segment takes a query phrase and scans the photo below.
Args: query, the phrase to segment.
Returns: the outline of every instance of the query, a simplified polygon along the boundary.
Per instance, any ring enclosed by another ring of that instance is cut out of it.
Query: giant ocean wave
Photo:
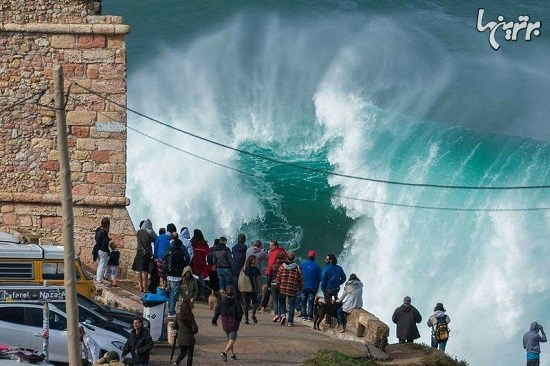
[[[467,8],[459,12],[429,4],[422,7],[395,5],[395,9],[370,9],[368,4],[335,2],[335,6],[308,11],[307,6],[274,10],[257,6],[249,13],[244,8],[180,41],[172,38],[154,58],[144,57],[129,73],[129,106],[174,126],[256,154],[337,173],[394,181],[448,185],[489,186],[547,185],[550,181],[550,129],[544,117],[550,115],[548,58],[550,47],[542,41],[495,54],[470,26],[471,15]],[[201,228],[209,240],[222,235],[234,238],[238,232],[245,232],[250,239],[276,239],[301,254],[312,247],[321,252],[337,252],[347,273],[355,272],[365,284],[364,306],[391,326],[391,312],[408,294],[426,319],[436,302],[443,302],[451,318],[451,339],[446,351],[477,365],[517,365],[523,358],[521,338],[531,320],[548,320],[550,211],[505,212],[433,210],[377,204],[368,201],[447,208],[480,209],[535,208],[550,206],[549,190],[464,190],[390,185],[301,170],[212,145],[129,114],[129,125],[177,147],[238,170],[230,170],[197,159],[128,131],[128,194],[132,200],[130,211],[135,222],[149,216],[158,228],[169,222]],[[421,323],[422,341],[428,343],[430,329]],[[520,55],[533,49],[531,59]]]

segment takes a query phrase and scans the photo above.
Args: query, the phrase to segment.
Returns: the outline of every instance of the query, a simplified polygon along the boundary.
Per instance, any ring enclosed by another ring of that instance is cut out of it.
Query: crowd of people
[[[170,223],[156,233],[153,229],[152,222],[148,219],[141,222],[137,235],[137,245],[132,270],[139,273],[138,290],[155,292],[157,287],[165,288],[168,292],[168,317],[175,317],[174,321],[180,353],[174,364],[178,366],[187,356],[187,365],[192,365],[195,338],[198,328],[192,311],[194,301],[206,300],[207,290],[212,294],[218,294],[219,300],[211,323],[215,327],[221,316],[222,327],[227,337],[227,343],[221,355],[223,361],[237,358],[234,347],[242,317],[245,324],[257,323],[256,311],[261,307],[266,310],[270,303],[274,323],[293,327],[295,311],[299,311],[303,321],[313,321],[316,296],[320,289],[326,307],[337,301],[338,309],[336,313],[337,327],[341,332],[346,332],[346,319],[353,309],[362,307],[363,285],[355,273],[347,277],[334,254],[326,254],[324,269],[316,262],[316,250],[310,250],[305,260],[298,264],[294,252],[288,252],[275,240],[270,241],[268,250],[264,249],[261,240],[255,240],[249,248],[246,244],[246,235],[239,234],[236,242],[230,249],[227,245],[227,238],[221,236],[210,248],[200,229],[195,229],[191,238],[188,227],[182,227],[179,234],[175,225]],[[112,286],[116,286],[119,256],[116,246],[109,238],[109,218],[104,218],[96,232],[96,245],[94,249],[94,259],[99,261],[96,279],[109,278]],[[396,335],[400,343],[413,342],[421,336],[416,325],[422,321],[421,313],[411,304],[411,298],[407,295],[403,300],[403,304],[395,309],[391,320],[396,324]],[[431,346],[444,352],[449,338],[449,327],[450,319],[442,303],[437,303],[426,325],[431,328]],[[524,337],[523,343],[527,353],[527,366],[538,366],[540,351],[539,342],[547,342],[542,326],[534,322]],[[138,355],[140,365],[147,365],[148,359],[150,335],[140,325],[140,320],[136,318],[133,331],[125,348],[125,353],[129,353],[138,338],[147,344],[144,355]],[[176,304],[181,298],[180,313],[176,316]],[[344,285],[343,297],[339,299],[340,289]],[[332,319],[327,316],[326,322],[332,325]]]

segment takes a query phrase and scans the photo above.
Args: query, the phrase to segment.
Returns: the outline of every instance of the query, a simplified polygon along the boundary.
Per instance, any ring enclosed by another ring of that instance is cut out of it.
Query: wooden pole
[[[59,165],[60,169],[59,176],[62,196],[64,263],[64,284],[66,296],[66,304],[68,339],[68,355],[69,365],[81,365],[80,348],[80,342],[76,285],[75,262],[74,231],[74,221],[72,199],[72,187],[68,149],[64,91],[63,68],[59,65],[54,65],[55,85],[55,99],[56,119],[58,136],[57,141],[59,156]]]

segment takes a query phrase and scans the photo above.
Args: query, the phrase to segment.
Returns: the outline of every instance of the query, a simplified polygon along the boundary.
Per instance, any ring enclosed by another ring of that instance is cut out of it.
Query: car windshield
[[[107,321],[110,321],[110,319],[98,313],[88,309],[82,306],[79,306],[79,321],[83,322],[87,320],[88,320],[93,324],[97,324],[95,323],[99,320]],[[55,303],[55,306],[61,310],[66,313],[66,303],[62,302],[64,303]]]
[[[83,306],[90,309],[94,309],[99,308],[105,310],[107,308],[103,305],[95,302],[83,296],[78,294],[77,297],[77,301],[80,306]]]

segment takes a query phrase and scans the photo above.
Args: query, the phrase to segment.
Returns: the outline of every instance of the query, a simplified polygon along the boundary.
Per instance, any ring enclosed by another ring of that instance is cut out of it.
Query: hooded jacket
[[[146,219],[141,226],[140,230],[137,231],[137,241],[138,239],[137,249],[141,250],[141,254],[145,257],[149,257],[152,256],[153,249],[151,244],[155,242],[157,238],[157,235],[152,228],[152,224],[150,220]]]
[[[301,272],[299,268],[295,262],[284,262],[279,268],[276,279],[280,294],[287,296],[295,296],[303,287],[303,277]]]
[[[185,248],[186,248],[190,258],[191,262],[194,254],[190,239],[190,234],[187,228],[181,230],[180,234],[180,238],[182,241]]]
[[[198,292],[197,280],[193,277],[192,270],[190,266],[186,266],[183,271],[182,276],[182,282],[180,286],[180,294],[184,300],[187,299],[196,299]],[[186,278],[184,274],[189,273],[191,274],[189,278]]]
[[[153,230],[152,223],[150,220],[151,219],[145,219],[141,227],[141,229],[145,229],[151,238],[151,242],[153,242],[156,240],[157,236],[156,232]]]
[[[396,308],[394,312],[392,317],[392,321],[397,324],[396,331],[396,335],[398,339],[412,340],[420,338],[420,335],[416,323],[420,323],[422,321],[422,317],[416,308],[410,304],[404,303],[400,307]]]
[[[352,309],[357,308],[361,308],[363,304],[362,298],[363,292],[363,283],[358,280],[350,280],[345,283],[344,289],[344,297],[342,301],[343,303],[342,308],[345,313],[350,313]]]
[[[304,278],[304,289],[318,289],[320,284],[321,276],[321,270],[320,266],[316,263],[314,258],[308,258],[307,260],[301,263],[300,268]]]
[[[535,357],[540,353],[540,342],[547,342],[547,337],[543,330],[540,335],[539,333],[540,328],[538,322],[532,322],[530,326],[530,330],[524,334],[523,341],[523,346],[527,353],[532,353],[536,354]]]

